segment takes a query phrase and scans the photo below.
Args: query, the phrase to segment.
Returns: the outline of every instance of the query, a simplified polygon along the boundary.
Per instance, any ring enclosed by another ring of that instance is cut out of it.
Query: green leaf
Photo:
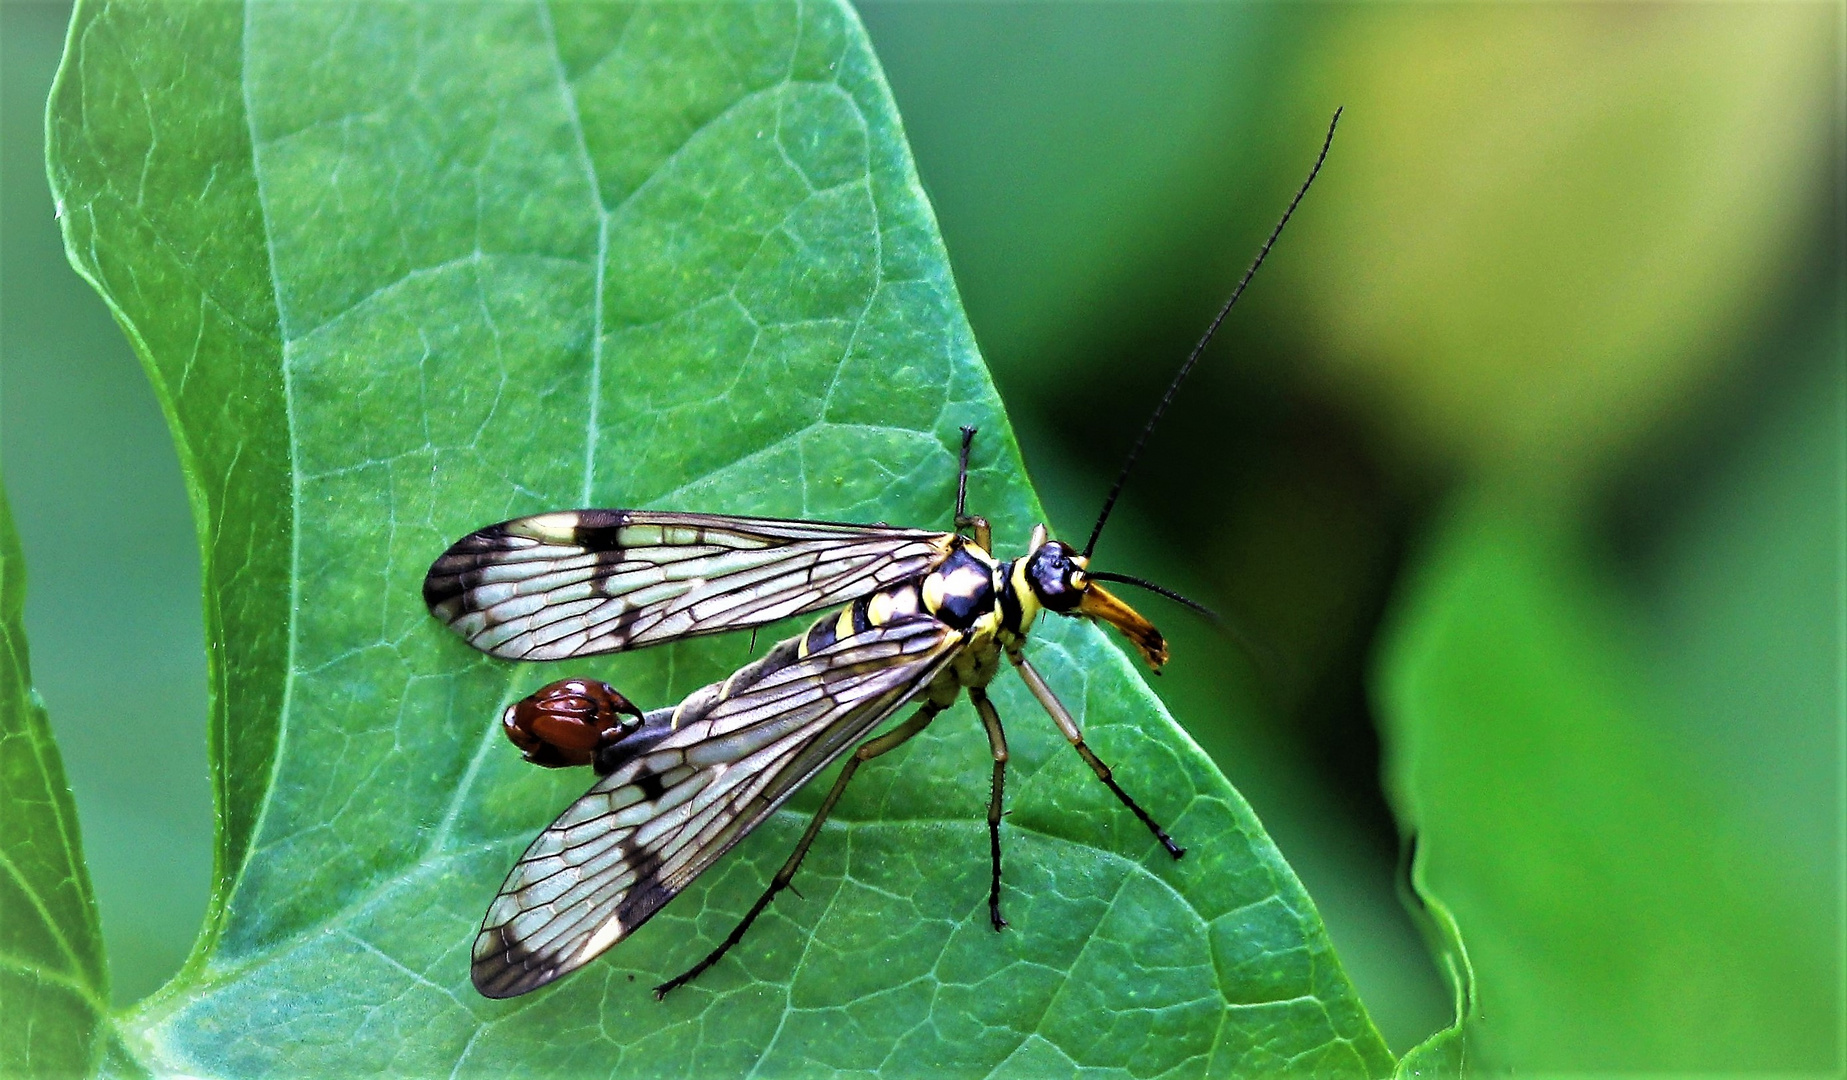
[[[0,666],[0,820],[6,823],[0,831],[0,1075],[58,1077],[88,1072],[107,1046],[108,978],[97,915],[81,850],[75,808],[43,705],[32,685],[23,621],[25,578],[22,554],[4,494],[0,491]]]
[[[1823,1072],[1834,1059],[1839,999],[1834,900],[1815,869],[1779,857],[1779,838],[1758,828],[1715,768],[1692,755],[1681,722],[1643,666],[1645,625],[1620,600],[1620,583],[1601,571],[1560,519],[1499,495],[1478,493],[1441,522],[1397,612],[1380,661],[1382,714],[1388,725],[1388,770],[1402,815],[1416,834],[1431,895],[1441,896],[1466,934],[1479,987],[1465,1028],[1471,1056],[1497,1069],[1573,1073],[1682,1070]]]
[[[1428,884],[1426,860],[1414,840],[1409,846],[1408,873],[1399,880],[1405,903],[1416,919],[1451,994],[1452,1021],[1409,1050],[1401,1058],[1394,1076],[1407,1080],[1411,1078],[1468,1076],[1473,1072],[1470,1039],[1479,1016],[1476,1004],[1476,977],[1454,914]]]
[[[926,4],[873,2],[860,7],[896,95],[955,265],[968,313],[1010,396],[1068,395],[1075,378],[1121,379],[1125,348],[1102,348],[1156,318],[1189,345],[1201,328],[1180,296],[1197,301],[1202,321],[1220,304],[1308,166],[1300,154],[1287,154],[1289,178],[1267,188],[1255,183],[1274,148],[1262,143],[1263,124],[1279,110],[1265,107],[1265,94],[1288,83],[1301,53],[1285,6],[1214,4]]]
[[[139,1056],[162,1070],[208,1073],[596,1073],[1049,1072],[1383,1074],[1393,1063],[1333,955],[1312,904],[1244,803],[1163,711],[1119,650],[1088,625],[1043,626],[1033,650],[1120,777],[1193,851],[1174,863],[1094,780],[1010,675],[995,688],[1013,746],[1006,829],[1008,933],[986,927],[986,740],[964,707],[860,775],[787,896],[720,966],[658,1006],[645,988],[692,963],[731,927],[791,845],[816,797],[808,791],[608,958],[528,999],[485,1001],[467,983],[467,953],[479,916],[518,849],[587,782],[526,767],[495,730],[502,705],[566,670],[510,665],[473,653],[426,615],[418,587],[429,560],[464,531],[515,514],[590,503],[947,524],[958,425],[980,426],[970,500],[1015,551],[1041,512],[966,322],[883,80],[846,6],[83,5],[51,106],[52,170],[72,259],[118,313],[172,417],[201,525],[213,677],[220,866],[209,931],[180,978],[126,1019]],[[752,649],[742,635],[571,665],[656,705],[730,672]]]

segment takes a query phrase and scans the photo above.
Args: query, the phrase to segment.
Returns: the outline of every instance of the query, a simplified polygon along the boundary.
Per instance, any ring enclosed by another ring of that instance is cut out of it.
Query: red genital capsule
[[[632,732],[640,723],[644,714],[611,686],[601,681],[574,678],[555,681],[507,708],[501,721],[508,738],[523,752],[526,761],[549,768],[592,764],[599,749],[611,745]],[[621,715],[633,717],[633,721],[622,722]]]

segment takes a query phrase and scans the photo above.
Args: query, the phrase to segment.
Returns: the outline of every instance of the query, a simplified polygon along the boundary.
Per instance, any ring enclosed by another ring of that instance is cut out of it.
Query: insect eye
[[[1073,609],[1082,597],[1082,586],[1073,583],[1073,575],[1081,573],[1069,556],[1069,548],[1060,541],[1050,541],[1036,550],[1030,558],[1027,577],[1034,593],[1045,608],[1055,612],[1067,612]]]

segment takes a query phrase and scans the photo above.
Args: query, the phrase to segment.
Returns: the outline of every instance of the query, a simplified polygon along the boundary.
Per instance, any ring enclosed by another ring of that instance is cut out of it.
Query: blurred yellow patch
[[[1310,91],[1298,99],[1348,106],[1332,161],[1292,241],[1338,257],[1283,263],[1312,314],[1305,326],[1320,377],[1381,421],[1392,444],[1422,462],[1514,474],[1547,487],[1568,487],[1712,386],[1735,339],[1804,250],[1800,227],[1827,197],[1832,133],[1834,9],[1820,4],[1692,5],[1573,5],[1356,7],[1308,64]]]

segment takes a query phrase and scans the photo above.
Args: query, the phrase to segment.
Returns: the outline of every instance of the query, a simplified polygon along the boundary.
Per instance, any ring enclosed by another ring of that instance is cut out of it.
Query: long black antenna
[[[1129,575],[1103,572],[1087,572],[1088,577],[1099,580],[1133,585],[1150,591],[1181,604],[1204,616],[1215,623],[1223,623],[1221,617],[1209,607],[1188,598],[1176,591],[1147,580]]]
[[[1116,501],[1149,436],[1172,401],[1180,385],[1184,381],[1262,263],[1316,177],[1328,154],[1344,106],[1334,113],[1319,155],[1310,172],[1254,260],[1173,379],[1149,420],[1141,432],[1107,497],[1083,553],[1086,558],[1091,555]]]

